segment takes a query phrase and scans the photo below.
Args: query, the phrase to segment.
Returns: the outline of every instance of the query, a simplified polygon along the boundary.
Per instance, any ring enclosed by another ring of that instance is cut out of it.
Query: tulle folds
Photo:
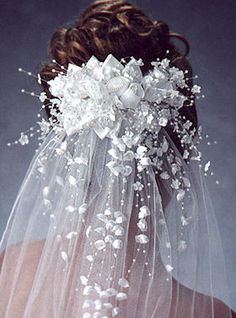
[[[7,318],[35,318],[39,317],[68,318],[76,317],[83,318],[108,317],[137,318],[231,318],[231,312],[225,304],[230,304],[225,269],[225,262],[220,236],[210,198],[201,169],[196,161],[187,164],[173,143],[164,127],[159,133],[156,142],[157,153],[152,156],[155,163],[147,162],[144,149],[139,148],[135,155],[132,147],[122,148],[119,137],[115,146],[110,138],[99,138],[94,130],[88,129],[69,136],[63,132],[59,134],[52,130],[45,139],[32,161],[21,186],[1,241],[2,263],[0,279],[0,316]],[[153,136],[147,135],[139,147],[146,147]]]

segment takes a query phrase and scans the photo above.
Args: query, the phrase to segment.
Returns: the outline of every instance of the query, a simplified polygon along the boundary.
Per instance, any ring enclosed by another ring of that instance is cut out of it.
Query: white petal
[[[147,148],[145,146],[139,145],[137,149],[137,153],[139,156],[143,156],[147,150]]]
[[[93,301],[88,299],[85,299],[85,300],[82,307],[84,309],[88,308],[93,305]]]
[[[183,155],[183,159],[188,159],[189,155],[188,149],[187,151],[186,148]]]
[[[71,232],[66,235],[67,240],[68,239],[72,239],[74,237],[72,236],[77,236],[78,233],[73,231]]]
[[[146,206],[142,206],[140,209],[139,216],[137,217],[141,218],[139,219],[144,218],[150,215],[150,211],[148,207]]]
[[[86,259],[90,262],[92,263],[94,261],[94,257],[92,255],[88,255],[87,257],[86,255]]]
[[[86,212],[87,208],[87,204],[85,203],[81,205],[78,209],[78,213],[80,214],[84,214]]]
[[[46,199],[43,200],[45,206],[46,206],[47,209],[51,209],[52,208],[52,204],[50,200]]]
[[[173,267],[172,266],[168,264],[168,265],[165,266],[165,267],[167,271],[167,272],[171,272],[173,269]]]
[[[92,318],[92,315],[89,313],[84,313],[82,318]]]
[[[106,232],[104,228],[102,227],[98,227],[94,229],[95,232],[100,234],[104,236]]]
[[[113,158],[121,160],[122,158],[122,156],[120,152],[113,148],[111,148],[108,152]]]
[[[109,297],[109,293],[108,295],[107,291],[103,290],[102,292],[101,290],[100,297],[104,299],[105,299]]]
[[[91,295],[92,294],[94,290],[93,287],[88,285],[89,286],[85,286],[83,291],[83,295]]]
[[[114,241],[114,237],[111,235],[106,235],[104,240],[105,240],[106,243],[111,243],[111,245]]]
[[[117,223],[113,220],[109,220],[109,222],[107,219],[106,224],[106,226],[105,226],[107,230],[109,230],[113,229],[113,228],[116,224]]]
[[[120,224],[126,221],[127,218],[126,217],[122,212],[118,211],[116,211],[115,213],[114,211],[114,216],[116,220],[116,223]]]
[[[111,303],[107,302],[108,303],[103,303],[103,307],[107,309],[112,309],[113,307],[113,305]]]
[[[169,174],[166,172],[162,172],[160,175],[161,178],[166,180],[170,178]]]
[[[75,207],[70,205],[68,205],[65,209],[66,211],[71,213],[75,211]]]
[[[121,292],[117,294],[116,297],[117,300],[126,300],[127,298],[127,294],[123,292]]]
[[[144,219],[140,219],[138,223],[137,224],[139,229],[143,232],[147,230],[147,221]]]
[[[89,226],[88,227],[86,231],[86,237],[89,237],[92,227],[91,225]]]
[[[114,317],[118,315],[121,311],[119,307],[114,307],[112,311],[112,317]]]
[[[111,297],[117,295],[117,293],[118,293],[116,289],[112,288],[109,288],[105,291],[108,293],[109,297]]]
[[[88,278],[86,276],[82,275],[81,274],[80,278],[82,285],[87,285],[88,282]]]
[[[83,164],[87,166],[88,164],[88,162],[86,158],[78,157],[77,157],[74,159],[75,163],[79,164]]]
[[[185,190],[181,189],[182,190],[179,190],[176,197],[177,198],[177,202],[178,201],[184,200],[183,199],[185,195]]]
[[[95,306],[95,310],[96,310],[100,311],[102,308],[102,303],[100,299],[96,299],[94,302]],[[97,312],[93,314],[93,318],[101,318],[101,313],[99,312]]]
[[[94,243],[96,248],[96,249],[101,250],[105,248],[106,247],[106,243],[102,240],[98,240]]]
[[[205,164],[204,171],[207,172],[209,170],[211,162],[209,161]]]
[[[166,246],[167,248],[171,248],[171,243],[170,242],[166,242]]]
[[[123,227],[119,225],[115,225],[117,226],[114,226],[112,230],[116,236],[120,236],[124,235],[124,231],[125,232]]]
[[[112,244],[115,249],[121,249],[123,247],[123,243],[122,240],[118,239],[114,240],[113,244]]]
[[[43,188],[43,196],[46,197],[48,196],[49,192],[49,187],[47,186]]]
[[[187,187],[191,187],[191,184],[189,179],[185,177],[182,178],[185,186]]]
[[[124,288],[128,288],[129,286],[129,282],[124,278],[120,278],[118,282],[119,285]]]
[[[66,262],[68,261],[68,256],[66,252],[65,251],[61,251],[61,255],[62,259]]]
[[[109,209],[105,209],[104,214],[105,215],[107,216],[110,215],[108,216],[112,215],[111,209],[107,208]]]
[[[120,170],[123,175],[126,176],[130,175],[132,171],[132,167],[128,165],[125,165],[123,168],[122,166]]]
[[[75,177],[71,176],[69,176],[69,180],[68,178],[70,184],[73,186],[77,185],[76,184],[76,180]]]
[[[143,234],[139,234],[141,235],[136,235],[135,238],[136,242],[142,244],[147,244],[149,242],[149,238],[145,235]]]
[[[134,152],[130,150],[126,152],[123,157],[123,160],[128,161],[132,161],[134,158]]]
[[[108,219],[103,213],[100,213],[96,215],[99,220],[105,223],[109,220]]]

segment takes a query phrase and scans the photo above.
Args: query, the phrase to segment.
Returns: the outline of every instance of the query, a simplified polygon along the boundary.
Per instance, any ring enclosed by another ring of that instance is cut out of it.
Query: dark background
[[[236,191],[236,173],[235,164],[236,148],[235,144],[236,134],[235,74],[236,70],[236,0],[161,0],[130,1],[135,3],[154,19],[163,20],[169,24],[171,30],[183,34],[189,41],[191,47],[190,58],[193,67],[194,73],[199,75],[198,83],[202,86],[206,98],[198,102],[198,109],[199,119],[204,128],[205,134],[209,134],[209,141],[217,140],[219,144],[204,147],[206,158],[212,161],[214,176],[209,177],[208,182],[223,237],[228,273],[232,291],[232,307],[236,310]],[[36,74],[47,57],[47,43],[52,33],[56,27],[74,20],[90,1],[82,0],[51,1],[45,0],[0,0],[0,61],[1,65],[0,80],[0,207],[0,237],[3,231],[19,188],[37,145],[37,141],[33,141],[27,146],[6,147],[7,142],[18,139],[21,131],[26,130],[36,123],[40,104],[37,99],[20,93],[21,88],[41,92],[35,81],[17,71],[19,66]],[[220,185],[216,185],[215,180],[220,180]]]

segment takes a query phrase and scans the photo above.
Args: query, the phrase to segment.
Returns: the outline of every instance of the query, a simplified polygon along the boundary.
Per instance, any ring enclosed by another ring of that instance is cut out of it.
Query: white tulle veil
[[[190,121],[180,116],[179,111],[189,101],[178,91],[187,85],[183,71],[169,65],[168,59],[153,61],[154,69],[143,77],[140,68],[141,60],[132,59],[124,65],[110,54],[104,62],[98,61],[94,55],[83,67],[69,65],[68,70],[49,82],[53,98],[51,102],[51,119],[40,123],[43,140],[29,167],[17,197],[1,242],[1,250],[4,254],[0,278],[1,298],[7,292],[7,299],[1,316],[11,318],[11,305],[19,287],[29,247],[33,250],[35,241],[42,243],[27,299],[21,311],[21,318],[37,317],[78,318],[118,317],[127,318],[168,318],[215,317],[214,299],[230,304],[225,267],[225,262],[220,235],[204,176],[209,168],[209,163],[205,165],[201,162],[201,154],[197,147],[202,128],[195,129]],[[11,260],[11,248],[16,246],[18,250],[10,283],[7,279]],[[166,127],[171,127],[183,146],[181,153]],[[192,89],[193,96],[200,92],[200,86],[194,85]],[[22,133],[20,143],[28,143],[27,136]],[[221,317],[231,317],[231,313],[226,308]],[[39,97],[43,102],[46,98],[43,92]],[[40,306],[35,312],[35,307],[40,298]]]

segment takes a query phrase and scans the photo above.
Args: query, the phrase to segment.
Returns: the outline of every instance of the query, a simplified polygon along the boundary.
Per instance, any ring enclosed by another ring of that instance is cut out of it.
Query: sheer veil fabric
[[[132,118],[138,119],[131,130],[129,114],[126,106],[125,117],[116,117],[112,126],[106,116],[104,121],[82,118],[77,121],[66,113],[65,93],[60,100],[64,102],[64,115],[58,119],[64,124],[49,130],[31,162],[18,194],[0,245],[3,257],[0,280],[1,317],[10,318],[16,317],[95,318],[103,317],[142,318],[217,318],[216,298],[229,305],[229,294],[225,269],[225,261],[220,234],[209,194],[206,187],[204,172],[195,156],[189,161],[178,151],[162,120],[176,123],[177,118],[182,128],[187,123],[181,122],[175,109],[171,114],[160,118],[157,112],[153,115],[152,130],[148,128],[146,119],[140,123],[140,113],[150,116],[147,104],[139,101],[150,99],[147,94],[139,94],[139,86],[126,99],[119,94],[119,100],[130,105],[135,101],[135,108],[141,105],[137,116],[132,112]],[[26,263],[31,261],[34,269],[28,277],[27,288],[23,297],[19,298],[22,279],[25,275]],[[91,116],[89,101],[84,95],[88,87],[84,85],[82,101]],[[226,306],[221,309],[221,318],[232,318],[230,310]],[[132,60],[132,71],[139,69],[137,61]],[[18,255],[12,264],[12,251],[15,247]],[[81,70],[73,69],[69,75],[73,77]],[[96,94],[96,103],[104,110],[105,104],[98,102]],[[110,56],[109,64],[118,62]],[[33,255],[31,260],[28,255],[29,249]],[[96,85],[94,93],[101,92]],[[41,248],[33,249],[38,242]],[[96,84],[89,77],[88,83]],[[13,312],[13,304],[19,307]],[[125,88],[127,93],[127,84],[124,79]],[[98,110],[92,116],[97,116]],[[80,126],[86,121],[86,126]]]

